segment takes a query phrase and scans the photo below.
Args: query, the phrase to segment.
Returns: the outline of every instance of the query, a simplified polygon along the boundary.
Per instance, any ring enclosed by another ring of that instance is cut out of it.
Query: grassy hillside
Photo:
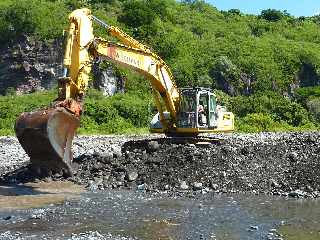
[[[96,16],[109,23],[118,26],[135,38],[149,46],[165,60],[172,69],[178,86],[209,86],[215,89],[222,100],[237,117],[237,127],[239,131],[307,130],[319,128],[320,108],[320,16],[295,18],[286,12],[268,9],[261,12],[260,16],[246,15],[235,9],[225,12],[198,0],[177,2],[173,0],[93,0],[80,1],[70,0],[3,0],[0,4],[0,43],[4,44],[17,38],[23,34],[32,35],[44,41],[48,41],[61,36],[62,31],[67,25],[67,14],[74,9],[81,7],[89,7]],[[117,132],[121,129],[136,129],[132,126],[146,127],[153,108],[150,96],[148,83],[130,71],[120,69],[129,78],[128,93],[108,99],[97,97],[87,98],[87,111],[84,117],[81,132]],[[36,105],[42,105],[49,100],[48,93],[38,93],[30,96],[12,96],[0,97],[0,116],[2,133],[7,133],[11,123],[22,109],[31,109]],[[96,35],[107,37],[103,30],[96,26]],[[109,124],[111,118],[117,119]],[[6,113],[5,109],[14,108]]]

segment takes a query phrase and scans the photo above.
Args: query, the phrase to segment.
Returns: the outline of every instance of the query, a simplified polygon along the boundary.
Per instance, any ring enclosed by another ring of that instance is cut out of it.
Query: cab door
[[[208,112],[209,106],[209,96],[208,91],[205,91],[203,90],[198,92],[197,109],[197,120],[198,120],[197,124],[199,128],[208,128],[208,116],[209,110]]]
[[[217,121],[216,104],[216,98],[214,94],[210,93],[209,96],[209,106],[208,113],[209,111],[208,122],[208,127],[211,128],[216,128],[217,126]]]

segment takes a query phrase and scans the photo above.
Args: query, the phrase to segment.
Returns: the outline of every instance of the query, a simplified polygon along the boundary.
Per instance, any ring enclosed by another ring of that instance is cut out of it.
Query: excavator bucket
[[[79,119],[62,107],[53,108],[34,112],[26,112],[21,114],[16,121],[15,128],[16,135],[20,143],[30,158],[32,168],[40,175],[50,175],[55,173],[59,173],[65,176],[73,176],[72,160],[73,160],[71,149],[73,140],[76,130],[79,126]]]

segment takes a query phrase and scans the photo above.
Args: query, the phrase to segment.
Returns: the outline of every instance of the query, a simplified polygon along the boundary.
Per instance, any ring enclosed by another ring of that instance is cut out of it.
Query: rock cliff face
[[[63,54],[62,41],[57,40],[49,43],[34,40],[34,39],[27,36],[24,36],[16,42],[3,47],[0,50],[0,94],[5,94],[8,89],[11,88],[15,89],[18,94],[28,93],[39,90],[53,87],[56,83],[56,76],[59,76],[62,71],[62,58]]]
[[[125,79],[121,77],[117,76],[117,75],[112,66],[108,66],[108,68],[104,70],[99,69],[99,64],[95,64],[93,68],[94,81],[93,82],[93,87],[101,91],[102,91],[103,95],[106,96],[112,96],[116,93],[123,93],[124,91]]]
[[[57,85],[57,77],[61,76],[63,68],[62,64],[63,58],[63,41],[60,39],[50,42],[37,41],[29,36],[24,36],[17,41],[18,42],[8,44],[5,46],[0,47],[0,94],[3,95],[10,91],[14,91],[18,94],[28,93],[45,89],[49,89]],[[104,71],[97,68],[94,75],[95,81],[93,85],[103,92],[104,94],[109,96],[114,94],[116,92],[123,92],[123,87],[122,80],[115,75],[113,69],[108,69]]]

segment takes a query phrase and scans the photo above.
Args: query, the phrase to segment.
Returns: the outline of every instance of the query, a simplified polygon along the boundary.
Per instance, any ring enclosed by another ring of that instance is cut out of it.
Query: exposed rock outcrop
[[[45,89],[49,89],[57,85],[57,77],[62,76],[63,64],[62,66],[64,50],[62,38],[49,42],[38,41],[31,37],[27,36],[24,36],[14,43],[8,43],[6,46],[0,47],[0,94],[3,95],[12,90],[18,94],[28,93]],[[124,83],[122,78],[118,78],[111,66],[105,70],[99,68],[99,65],[94,72],[94,81],[93,85],[104,93],[104,95],[110,96],[117,92],[124,92]]]
[[[61,63],[63,54],[62,47],[62,40],[56,40],[52,42],[47,42],[37,41],[33,38],[26,36],[24,36],[16,42],[3,47],[0,50],[0,94],[4,94],[11,88],[15,89],[18,94],[28,93],[39,90],[46,89],[53,87],[56,83],[55,77],[61,73],[62,69],[62,65]]]

